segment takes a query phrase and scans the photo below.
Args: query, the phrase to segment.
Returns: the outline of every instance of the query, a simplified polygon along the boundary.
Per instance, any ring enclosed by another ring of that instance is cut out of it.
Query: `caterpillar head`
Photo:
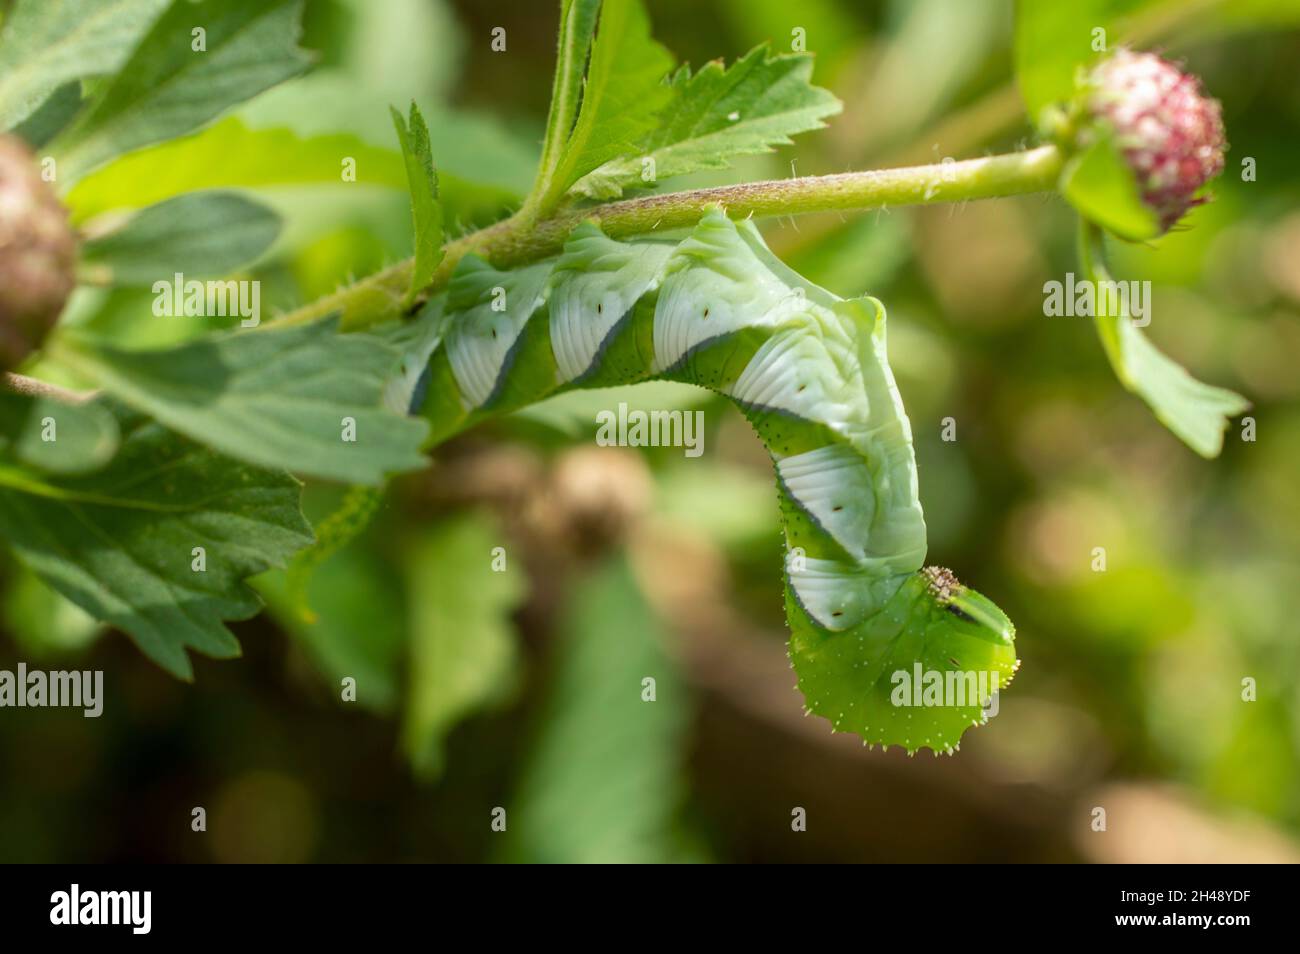
[[[949,569],[928,567],[895,579],[898,587],[879,609],[850,628],[836,632],[820,628],[790,593],[786,596],[791,622],[791,657],[810,711],[831,720],[834,731],[857,733],[867,745],[900,745],[911,754],[922,748],[952,753],[966,730],[996,715],[1000,690],[1009,684],[1019,664],[1014,647],[1014,625],[992,601],[958,582]]]
[[[927,596],[953,618],[952,629],[969,638],[978,639],[1004,646],[1013,646],[1015,628],[1009,618],[989,599],[959,582],[950,569],[929,565],[919,572],[926,582]]]

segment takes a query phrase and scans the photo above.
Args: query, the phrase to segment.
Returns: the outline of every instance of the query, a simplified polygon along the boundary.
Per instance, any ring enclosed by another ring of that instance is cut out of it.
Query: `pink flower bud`
[[[1203,95],[1198,78],[1153,54],[1120,50],[1093,69],[1088,107],[1093,116],[1111,126],[1117,144],[1137,178],[1144,202],[1155,212],[1163,229],[1168,229],[1192,207],[1204,201],[1195,197],[1197,190],[1224,170],[1225,135],[1219,101]]]

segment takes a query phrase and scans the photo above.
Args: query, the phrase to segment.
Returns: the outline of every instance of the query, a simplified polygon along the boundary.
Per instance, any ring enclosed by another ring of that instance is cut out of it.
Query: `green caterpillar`
[[[428,304],[442,333],[433,348],[422,402],[435,444],[489,416],[514,410],[566,389],[604,387],[662,378],[706,387],[731,398],[744,413],[774,459],[787,548],[785,596],[790,630],[790,655],[809,709],[869,743],[951,752],[967,727],[987,720],[985,704],[1015,673],[1014,626],[995,605],[938,567],[923,568],[927,544],[910,429],[886,356],[884,311],[875,298],[841,299],[797,276],[767,249],[752,222],[733,222],[716,207],[682,240],[614,241],[589,222],[574,231],[559,258],[506,272],[472,256],[460,262],[446,292]]]

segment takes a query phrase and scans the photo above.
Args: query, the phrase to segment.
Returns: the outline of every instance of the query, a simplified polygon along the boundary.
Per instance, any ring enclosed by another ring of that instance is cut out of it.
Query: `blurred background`
[[[1112,247],[1116,277],[1153,281],[1152,339],[1204,381],[1237,389],[1253,401],[1254,441],[1232,424],[1220,460],[1200,460],[1117,384],[1087,319],[1043,317],[1043,283],[1073,270],[1073,213],[1047,197],[762,223],[771,247],[794,268],[840,295],[875,294],[889,308],[891,358],[913,427],[933,562],[994,598],[1017,623],[1021,670],[992,723],[967,735],[956,758],[871,751],[805,714],[785,654],[778,513],[768,459],[738,412],[707,393],[673,385],[563,396],[440,447],[432,469],[393,484],[366,534],[320,567],[309,588],[314,621],[295,610],[282,572],[259,580],[269,612],[235,627],[244,658],[196,661],[194,684],[179,683],[10,561],[2,568],[0,667],[104,669],[104,716],[85,720],[77,710],[6,710],[0,717],[0,861],[1300,861],[1300,210],[1299,4],[1147,3],[1132,29],[1145,45],[1184,62],[1221,101],[1232,150],[1213,200],[1156,243]],[[530,185],[550,90],[556,5],[456,0],[309,0],[304,45],[319,51],[319,66],[189,140],[145,151],[124,175],[90,177],[78,187],[108,210],[166,197],[168,177],[233,128],[288,129],[307,151],[343,144],[359,156],[359,183],[339,184],[333,158],[317,184],[285,186],[270,155],[257,193],[285,216],[285,233],[251,275],[263,281],[263,305],[289,308],[409,253],[409,212],[387,106],[415,98],[428,118],[449,221],[463,231],[501,218]],[[673,181],[672,188],[975,156],[1032,141],[1012,77],[1010,0],[650,0],[656,36],[683,61],[732,60],[763,40],[784,51],[799,26],[817,60],[814,78],[845,102],[828,129],[722,173]],[[619,403],[704,410],[705,454],[595,447],[595,412]],[[145,292],[81,290],[67,317],[145,346],[210,331],[211,319],[153,320]],[[344,488],[309,485],[306,508],[317,519],[338,507]],[[207,832],[190,831],[193,807],[207,809]],[[342,678],[357,680],[357,702],[340,701]],[[806,809],[807,831],[791,831],[793,809]],[[496,807],[507,809],[507,831],[490,828]],[[505,28],[506,51],[492,50],[493,28]],[[1107,831],[1094,831],[1094,808],[1106,809]]]

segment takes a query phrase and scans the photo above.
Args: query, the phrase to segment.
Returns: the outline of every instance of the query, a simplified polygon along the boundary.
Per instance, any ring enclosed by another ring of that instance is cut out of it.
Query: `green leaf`
[[[410,194],[414,231],[414,264],[410,285],[404,303],[409,306],[416,293],[427,286],[443,256],[442,246],[444,241],[442,209],[438,199],[438,180],[434,170],[427,126],[416,105],[411,102],[409,126],[396,109],[390,109],[401,146]]]
[[[601,0],[562,0],[555,72],[542,153],[538,167],[537,177],[530,196],[530,202],[539,203],[546,196],[559,196],[567,186],[557,184],[556,175],[577,118],[583,91],[583,78],[587,65]]]
[[[0,129],[9,129],[27,118],[58,88],[82,78],[115,73],[168,0],[17,0],[5,17],[3,36],[0,40]]]
[[[39,150],[69,124],[82,105],[81,83],[73,80],[53,92],[42,105],[12,130],[13,134],[25,140],[33,150]]]
[[[569,612],[559,631],[564,637],[556,671],[542,717],[542,732],[526,766],[509,817],[506,854],[510,859],[547,863],[624,863],[673,861],[679,858],[675,820],[683,792],[678,756],[691,707],[680,679],[663,648],[663,634],[625,561],[619,558],[601,568],[572,595]],[[654,701],[646,701],[646,678],[654,679]]]
[[[120,422],[126,439],[108,468],[92,476],[41,480],[11,469],[0,472],[0,532],[22,561],[60,593],[95,617],[125,630],[148,657],[181,679],[192,678],[187,648],[218,658],[237,657],[240,645],[221,621],[249,618],[261,604],[244,579],[283,562],[296,550],[310,543],[310,530],[298,507],[299,484],[287,474],[253,468],[221,456],[141,418]],[[195,569],[200,546],[203,550],[204,570]]]
[[[259,258],[274,242],[282,226],[277,213],[236,192],[211,191],[190,193],[148,207],[129,219],[119,230],[83,243],[81,247],[83,278],[97,284],[150,286],[159,279],[170,283],[177,272],[188,278],[221,277]]]
[[[1156,215],[1143,201],[1136,178],[1109,135],[1101,135],[1088,147],[1071,158],[1062,170],[1059,187],[1065,197],[1085,219],[1096,223],[1122,238],[1133,241],[1143,241],[1158,236],[1162,230]]]
[[[422,468],[426,461],[418,451],[428,424],[384,409],[383,393],[397,366],[401,354],[383,340],[368,334],[338,334],[336,318],[288,328],[221,334],[166,350],[128,351],[65,334],[58,349],[59,357],[125,403],[183,433],[244,461],[310,476],[353,483],[379,484],[391,473]]]
[[[499,188],[520,199],[536,179],[539,130],[531,121],[520,119],[503,120],[484,109],[454,110],[417,97],[429,130],[432,153],[436,157],[440,178],[449,174],[461,180]],[[315,70],[271,90],[241,106],[236,114],[254,129],[284,127],[304,136],[350,132],[369,144],[391,148],[392,125],[388,107],[392,97],[358,84],[355,76],[328,69]]]
[[[727,69],[719,60],[707,64],[693,75],[683,66],[671,80],[671,102],[663,111],[654,130],[625,155],[602,165],[578,181],[572,191],[594,199],[617,198],[625,188],[641,186],[702,169],[727,168],[732,157],[770,152],[774,146],[791,142],[790,136],[825,126],[823,118],[838,113],[843,106],[833,94],[810,83],[814,57],[805,54],[773,55],[761,45]],[[654,181],[647,183],[643,177],[647,159],[653,160]]]
[[[1159,351],[1125,315],[1099,319],[1108,355],[1122,383],[1148,403],[1160,421],[1202,457],[1215,458],[1221,452],[1224,432],[1233,417],[1249,409],[1251,403],[1240,394],[1224,388],[1208,385],[1195,379],[1182,367]]]
[[[111,210],[146,206],[195,190],[226,188],[257,188],[307,184],[342,184],[341,163],[346,156],[356,160],[357,183],[399,189],[407,188],[402,157],[393,150],[369,145],[351,134],[303,136],[284,128],[251,129],[238,117],[229,117],[192,136],[166,142],[121,158],[82,179],[69,193],[66,200],[76,223]]]
[[[115,418],[99,404],[66,402],[47,395],[17,393],[0,389],[0,453],[31,467],[52,473],[69,474],[95,470],[107,463],[118,446],[118,428]]]
[[[546,191],[539,199],[543,211],[553,206],[575,181],[607,161],[635,150],[639,142],[656,126],[656,114],[667,104],[671,93],[663,80],[675,63],[671,55],[650,37],[650,24],[640,0],[605,0],[602,6],[577,120]]]
[[[494,548],[502,545],[501,533],[483,516],[462,513],[427,533],[407,556],[411,664],[410,693],[402,730],[402,746],[417,773],[426,780],[437,777],[443,769],[442,741],[454,725],[470,713],[501,701],[514,687],[519,657],[510,615],[525,593],[521,574],[507,561],[501,570],[494,569]]]
[[[137,151],[98,169],[76,184],[66,199],[76,223],[110,210],[141,207],[194,190],[218,188],[274,189],[283,186],[321,186],[351,190],[356,185],[408,190],[402,155],[390,148],[375,146],[350,133],[304,135],[284,127],[251,128],[238,117],[228,117],[194,135]],[[520,149],[502,150],[502,138],[492,127],[445,113],[437,118],[432,141],[442,156],[455,159],[468,176],[452,174],[444,161],[439,171],[439,196],[447,219],[490,223],[501,210],[519,202]],[[355,160],[356,182],[343,181],[343,161]],[[451,135],[458,137],[450,155],[441,144]]]
[[[309,58],[296,46],[302,0],[176,0],[150,30],[126,64],[85,113],[50,146],[59,161],[61,181],[70,182],[117,155],[192,131],[227,109],[304,70]],[[192,31],[202,28],[204,50],[193,49],[199,42]]]
[[[1124,308],[1110,315],[1108,295],[1095,294],[1095,323],[1108,358],[1121,384],[1144,400],[1163,424],[1201,456],[1211,458],[1219,455],[1229,418],[1247,410],[1251,404],[1246,398],[1230,390],[1201,383],[1157,349],[1134,323]],[[1113,281],[1101,258],[1102,232],[1084,222],[1081,229],[1080,256],[1086,276],[1095,283]]]

